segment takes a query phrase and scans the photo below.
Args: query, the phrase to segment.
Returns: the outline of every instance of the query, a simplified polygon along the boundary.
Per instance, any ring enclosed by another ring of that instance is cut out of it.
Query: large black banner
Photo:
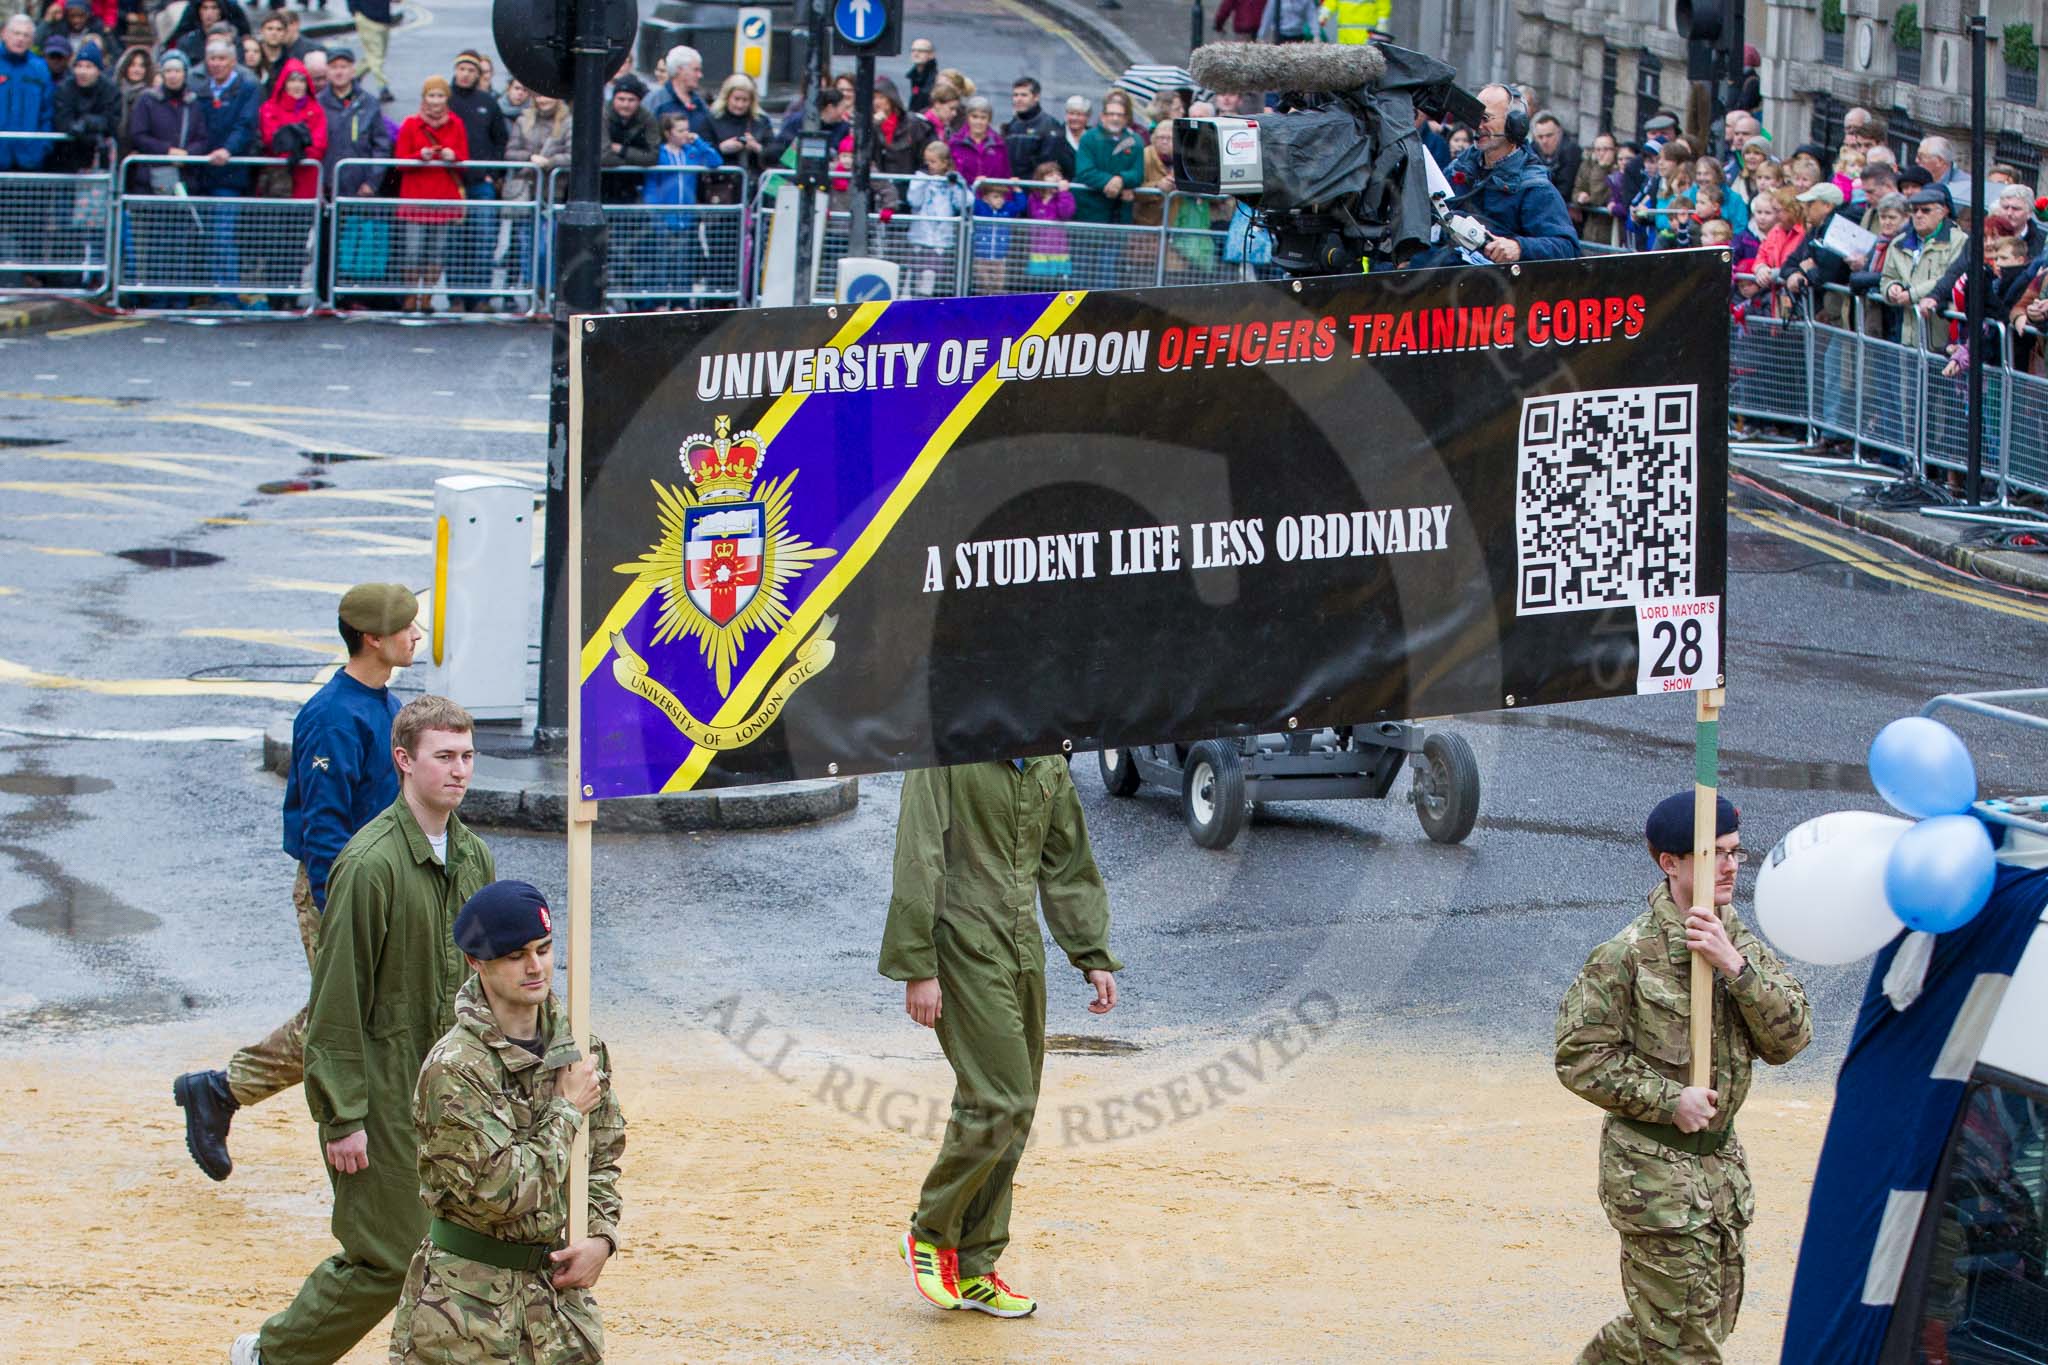
[[[591,319],[579,334],[583,781],[597,797],[979,760],[1101,741],[1125,744],[1476,711],[1716,684],[1720,670],[1725,570],[1726,262],[1703,251],[1281,283]]]

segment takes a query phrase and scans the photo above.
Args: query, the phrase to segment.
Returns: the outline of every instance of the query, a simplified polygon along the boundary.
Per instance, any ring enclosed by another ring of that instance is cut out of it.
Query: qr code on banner
[[[1697,385],[1600,390],[1530,397],[1523,403],[1518,444],[1516,524],[1518,577],[1517,615],[1541,614],[1691,597],[1695,594],[1698,478]]]

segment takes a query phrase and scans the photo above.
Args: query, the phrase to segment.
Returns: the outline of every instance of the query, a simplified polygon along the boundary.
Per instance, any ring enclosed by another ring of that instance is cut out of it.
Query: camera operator
[[[1529,113],[1518,93],[1506,86],[1491,83],[1476,93],[1486,110],[1474,144],[1452,161],[1448,174],[1452,192],[1445,204],[1449,211],[1474,216],[1490,234],[1482,252],[1497,265],[1529,260],[1573,258],[1579,254],[1579,242],[1564,201],[1540,159],[1523,145],[1529,137]],[[1461,259],[1456,248],[1446,244],[1421,253],[1409,263],[1414,266],[1454,265]]]

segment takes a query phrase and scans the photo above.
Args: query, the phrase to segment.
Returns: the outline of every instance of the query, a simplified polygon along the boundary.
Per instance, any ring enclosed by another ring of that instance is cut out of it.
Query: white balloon
[[[1892,847],[1915,822],[1870,811],[1841,811],[1817,817],[1792,829],[1765,857],[1755,882],[1754,903],[1758,927],[1782,954],[1811,963],[1833,965],[1853,962],[1877,952],[1905,929],[1890,907],[1884,892],[1885,867]]]

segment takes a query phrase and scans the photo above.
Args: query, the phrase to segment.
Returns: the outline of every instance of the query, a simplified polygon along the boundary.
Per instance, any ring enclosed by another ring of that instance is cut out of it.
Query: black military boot
[[[186,1112],[186,1135],[188,1151],[204,1173],[214,1181],[224,1181],[233,1169],[226,1143],[232,1115],[239,1106],[231,1091],[226,1073],[218,1070],[185,1073],[174,1081],[174,1099]]]

